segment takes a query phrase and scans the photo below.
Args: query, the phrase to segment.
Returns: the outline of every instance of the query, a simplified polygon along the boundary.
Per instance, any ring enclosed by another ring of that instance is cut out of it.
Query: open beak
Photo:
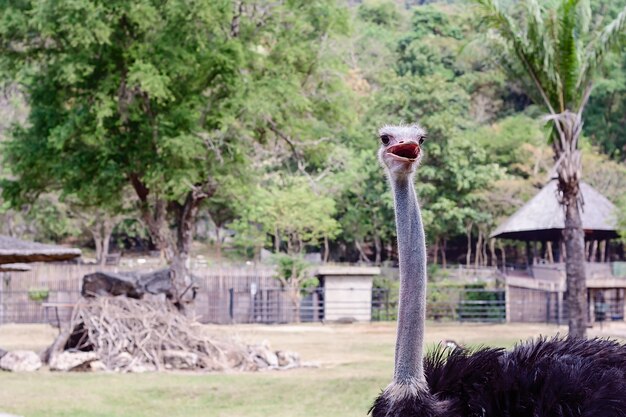
[[[399,159],[403,160],[412,161],[416,160],[419,156],[420,152],[420,148],[418,144],[414,142],[403,143],[397,144],[387,148],[386,153],[390,154]]]

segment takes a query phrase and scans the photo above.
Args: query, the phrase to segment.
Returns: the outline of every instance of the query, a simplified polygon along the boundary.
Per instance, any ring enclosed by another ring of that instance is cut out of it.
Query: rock
[[[311,361],[313,362],[302,362],[300,363],[300,367],[305,368],[321,368],[321,363],[316,361]]]
[[[334,323],[339,324],[352,324],[356,322],[357,322],[356,318],[349,316],[345,316],[347,317],[341,317],[335,320]]]
[[[229,368],[233,369],[238,368],[245,365],[246,361],[246,357],[243,353],[238,350],[228,350],[224,352],[227,359],[227,364]]]
[[[265,362],[266,366],[273,367],[275,368],[279,366],[278,356],[272,351],[268,341],[264,340],[261,344],[252,347],[253,354],[256,356],[255,361],[262,368],[262,364],[257,361],[256,358],[258,358]]]
[[[133,359],[131,354],[127,352],[122,352],[116,356],[114,362],[117,369],[126,367],[131,364],[132,360]]]
[[[6,353],[0,360],[0,369],[15,372],[32,372],[37,370],[43,365],[39,357],[35,352],[23,350],[17,350]]]
[[[134,364],[128,368],[128,371],[134,373],[138,373],[153,372],[157,370],[157,369],[154,365],[142,364]]]
[[[198,363],[198,355],[194,353],[180,350],[166,350],[162,352],[163,356],[163,360],[167,369],[173,368],[174,369],[193,369],[197,367]]]
[[[89,363],[90,366],[92,371],[97,372],[107,371],[108,370],[105,364],[100,360],[96,360]]]
[[[254,355],[253,358],[253,364],[254,364],[253,368],[259,369],[263,369],[268,367],[268,365],[266,361],[265,361],[260,357],[256,355]]]
[[[79,351],[77,352],[65,351],[52,357],[50,363],[50,370],[55,371],[61,371],[65,372],[70,371],[91,370],[90,363],[99,359],[95,352],[83,352]]]
[[[295,352],[285,351],[276,351],[276,355],[278,359],[278,364],[281,368],[288,367],[300,367],[300,358],[299,354]]]

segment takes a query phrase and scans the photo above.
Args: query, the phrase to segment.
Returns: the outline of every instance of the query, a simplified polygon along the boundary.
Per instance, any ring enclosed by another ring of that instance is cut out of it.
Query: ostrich
[[[383,127],[379,133],[381,144],[379,159],[386,169],[394,197],[400,269],[400,294],[393,380],[375,401],[370,411],[373,417],[462,417],[467,416],[504,417],[611,417],[626,416],[626,349],[616,342],[602,339],[587,340],[579,339],[541,338],[535,341],[518,345],[511,351],[495,348],[483,348],[472,352],[464,348],[448,349],[441,345],[424,359],[423,351],[426,293],[426,259],[424,230],[413,183],[414,174],[421,158],[421,147],[426,133],[419,125]]]

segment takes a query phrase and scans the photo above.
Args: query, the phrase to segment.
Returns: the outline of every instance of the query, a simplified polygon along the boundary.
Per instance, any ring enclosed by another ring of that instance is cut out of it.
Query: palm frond
[[[575,28],[579,38],[581,38],[589,32],[590,28],[592,14],[590,0],[581,0],[577,2],[576,9],[576,13],[577,19]]]
[[[562,103],[561,97],[562,97],[563,84],[558,64],[559,54],[560,32],[559,16],[556,10],[550,9],[545,12],[545,26],[546,30],[538,41],[544,45],[545,55],[542,68],[543,76],[548,80],[545,84],[547,93],[550,98],[553,105],[561,111]]]
[[[590,87],[594,72],[602,63],[608,51],[620,41],[626,30],[626,5],[624,8],[614,20],[605,26],[598,36],[587,46],[583,60],[583,64],[578,77],[577,84],[577,89],[586,89]]]
[[[526,11],[526,26],[525,30],[528,46],[532,51],[529,55],[529,60],[533,61],[535,66],[542,69],[541,78],[548,78],[543,83],[550,97],[549,85],[558,83],[558,73],[553,69],[556,67],[555,60],[555,49],[559,39],[555,36],[550,36],[554,30],[545,31],[552,26],[550,20],[545,21],[544,16],[545,11],[537,0],[529,0],[524,3]]]
[[[534,17],[525,23],[532,25],[532,34],[530,38],[526,26],[523,30],[516,24],[514,19],[502,8],[498,0],[472,0],[478,7],[481,22],[494,30],[510,45],[510,51],[517,57],[532,81],[547,107],[554,113],[555,102],[551,93],[554,80],[550,80],[544,75],[543,66],[552,62],[551,52],[537,55],[533,37],[540,37],[539,29],[543,27],[540,6],[535,3],[529,5]],[[546,51],[553,50],[553,46],[546,44]]]

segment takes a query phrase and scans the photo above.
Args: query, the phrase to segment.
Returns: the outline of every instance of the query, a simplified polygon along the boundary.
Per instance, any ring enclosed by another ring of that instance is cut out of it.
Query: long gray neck
[[[400,284],[398,323],[395,357],[394,381],[398,383],[407,383],[413,380],[424,381],[423,354],[427,275],[426,270],[426,251],[424,230],[420,211],[411,177],[404,177],[391,178],[391,182],[395,203],[396,224],[399,256]]]

